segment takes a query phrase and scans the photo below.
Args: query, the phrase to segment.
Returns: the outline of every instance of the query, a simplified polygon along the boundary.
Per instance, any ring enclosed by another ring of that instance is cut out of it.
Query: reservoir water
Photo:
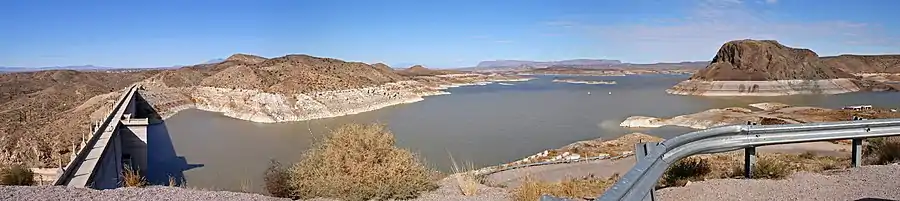
[[[737,106],[744,107],[755,102],[780,102],[789,104],[836,108],[847,105],[865,104],[895,108],[900,107],[900,93],[878,92],[865,92],[825,96],[816,95],[776,97],[701,97],[669,95],[664,90],[689,77],[666,75],[643,75],[619,77],[575,77],[586,80],[615,80],[617,85],[589,85],[552,82],[555,76],[541,76],[529,82],[514,82],[510,85],[493,84],[482,86],[471,86],[450,89],[451,95],[426,97],[424,101],[385,108],[355,115],[309,121],[271,124],[257,123],[230,118],[217,113],[195,110],[185,110],[165,121],[164,128],[169,134],[175,154],[189,165],[182,170],[188,186],[209,189],[263,191],[262,174],[272,159],[291,165],[317,139],[321,139],[329,130],[347,123],[385,123],[396,137],[397,145],[418,153],[430,166],[446,171],[450,167],[449,152],[458,161],[473,162],[476,168],[510,162],[547,149],[557,148],[576,141],[597,138],[609,139],[632,132],[642,132],[668,138],[691,131],[687,128],[669,127],[654,129],[624,129],[617,125],[628,116],[638,115],[666,117],[697,112],[707,109]]]

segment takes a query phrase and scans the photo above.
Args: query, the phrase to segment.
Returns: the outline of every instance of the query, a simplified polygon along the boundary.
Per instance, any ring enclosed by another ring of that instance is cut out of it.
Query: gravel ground
[[[223,191],[214,191],[196,190],[172,187],[123,188],[108,190],[97,190],[59,186],[2,186],[0,189],[0,200],[96,200],[107,201],[146,200],[181,200],[199,201],[204,200],[290,200],[271,197],[256,194],[242,193]]]
[[[222,191],[213,191],[173,187],[157,186],[141,188],[123,188],[108,190],[95,190],[83,188],[77,188],[58,186],[0,186],[0,200],[34,201],[64,200],[129,201],[133,200],[150,201],[164,201],[168,200],[189,201],[219,201],[242,200],[258,200],[262,201],[291,200],[289,199],[271,197],[257,194]],[[422,194],[419,198],[413,200],[420,201],[467,200],[477,201],[484,200],[510,200],[506,189],[480,186],[476,196],[465,196],[461,194],[459,189],[455,184],[455,180],[445,179],[439,181],[440,189]],[[332,201],[333,199],[316,198],[311,201]]]
[[[662,189],[657,191],[658,200],[726,201],[731,200],[833,200],[876,201],[900,200],[900,164],[879,166],[868,166],[831,172],[826,174],[798,173],[785,180],[754,180],[724,179],[696,182],[684,187]],[[0,200],[104,200],[115,201],[138,200],[187,200],[191,201],[236,200],[290,200],[255,194],[223,191],[211,191],[170,187],[124,188],[109,190],[96,190],[55,186],[0,186]],[[476,196],[463,196],[451,177],[439,181],[440,189],[425,193],[415,200],[422,201],[453,200],[511,200],[509,190],[502,188],[480,186]],[[332,199],[313,199],[323,201]]]
[[[657,191],[658,200],[694,200],[701,201],[705,200],[714,201],[739,200],[848,200],[860,201],[900,200],[900,165],[894,164],[879,166],[868,166],[831,172],[824,174],[818,174],[802,172],[794,174],[790,178],[783,180],[752,180],[726,179],[697,182],[684,187],[662,189]]]

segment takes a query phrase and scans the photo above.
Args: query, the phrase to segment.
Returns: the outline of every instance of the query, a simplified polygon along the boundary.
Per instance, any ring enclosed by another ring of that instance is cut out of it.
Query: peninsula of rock
[[[804,94],[836,94],[868,90],[872,90],[876,84],[866,83],[854,75],[834,66],[839,61],[835,59],[820,59],[816,53],[808,49],[802,49],[787,47],[773,40],[737,40],[725,43],[720,49],[709,65],[705,69],[701,70],[688,79],[667,90],[668,93],[682,95],[717,96],[774,96]]]
[[[669,118],[665,118],[642,116],[631,116],[624,120],[620,125],[622,127],[634,127],[653,128],[665,126],[677,126],[698,129],[705,129],[713,127],[729,125],[740,125],[749,122],[757,123],[762,125],[779,124],[845,121],[851,120],[851,116],[856,116],[869,119],[890,118],[900,118],[900,113],[894,112],[889,109],[876,108],[869,110],[856,110],[834,109],[815,107],[795,106],[779,103],[758,103],[749,105],[757,110],[739,107],[734,107],[715,109],[711,109],[697,113],[677,116]]]

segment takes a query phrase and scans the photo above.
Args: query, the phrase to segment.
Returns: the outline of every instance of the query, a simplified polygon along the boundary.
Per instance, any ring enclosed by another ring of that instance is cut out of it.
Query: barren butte
[[[857,77],[836,67],[827,64],[812,50],[787,47],[773,40],[738,40],[725,43],[707,67],[695,74],[688,80],[682,82],[666,91],[673,94],[711,96],[772,96],[802,94],[836,94],[865,90],[859,86]]]

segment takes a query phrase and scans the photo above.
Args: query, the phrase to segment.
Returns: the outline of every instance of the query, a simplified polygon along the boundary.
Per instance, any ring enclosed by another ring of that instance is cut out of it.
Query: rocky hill
[[[814,52],[808,49],[791,48],[772,40],[738,40],[725,43],[719,50],[709,65],[704,69],[696,73],[689,79],[678,84],[666,92],[681,95],[721,96],[775,96],[801,94],[834,94],[870,90],[887,90],[896,91],[895,87],[888,84],[862,79],[842,69],[849,68],[861,68],[858,63],[853,63],[854,59],[844,58],[835,59],[821,58]],[[879,61],[885,60],[879,57]]]
[[[73,142],[80,141],[81,135],[89,132],[89,124],[91,118],[98,119],[102,117],[101,111],[110,106],[106,101],[115,99],[121,90],[134,83],[149,77],[158,71],[141,71],[130,73],[83,72],[71,70],[52,70],[35,72],[0,74],[0,143],[3,147],[0,151],[0,163],[24,163],[34,166],[57,163],[60,155],[68,152]]]
[[[900,73],[900,55],[839,55],[841,56],[821,57],[822,61],[827,65],[843,70],[850,73],[891,73],[895,74]]]
[[[0,74],[0,146],[0,164],[21,163],[34,167],[56,167],[60,161],[68,162],[69,151],[89,129],[90,122],[102,118],[115,100],[129,85],[140,82],[144,85],[141,95],[165,118],[181,110],[194,108],[222,113],[235,118],[259,122],[297,121],[338,116],[369,111],[392,105],[420,101],[424,96],[444,94],[443,88],[493,80],[511,78],[507,76],[475,74],[456,77],[418,76],[414,78],[398,74],[384,64],[369,64],[303,55],[288,55],[271,59],[247,54],[236,54],[220,62],[188,66],[176,69],[131,71],[89,72],[62,70]]]
[[[439,89],[460,84],[480,82],[497,79],[506,79],[510,76],[474,74],[464,76],[450,75],[461,72],[431,70],[421,66],[414,66],[408,69],[397,71],[384,64],[371,65],[359,62],[350,62],[329,58],[322,58],[305,55],[290,55],[270,59],[249,55],[240,54],[229,57],[221,63],[197,65],[169,71],[164,71],[146,81],[144,94],[165,117],[183,109],[194,108],[222,113],[227,116],[257,122],[271,122],[298,121],[346,115],[373,110],[392,105],[420,101],[423,96],[447,94]]]
[[[854,78],[853,75],[828,65],[821,61],[816,53],[808,49],[791,48],[783,45],[773,40],[738,40],[725,43],[719,50],[709,65],[704,69],[693,75],[690,79],[714,81],[758,81],[781,80],[815,80],[845,78]]]
[[[406,69],[395,71],[397,74],[405,76],[433,76],[440,75],[455,74],[459,74],[466,73],[461,71],[455,70],[438,70],[430,69],[420,65],[415,65]]]

